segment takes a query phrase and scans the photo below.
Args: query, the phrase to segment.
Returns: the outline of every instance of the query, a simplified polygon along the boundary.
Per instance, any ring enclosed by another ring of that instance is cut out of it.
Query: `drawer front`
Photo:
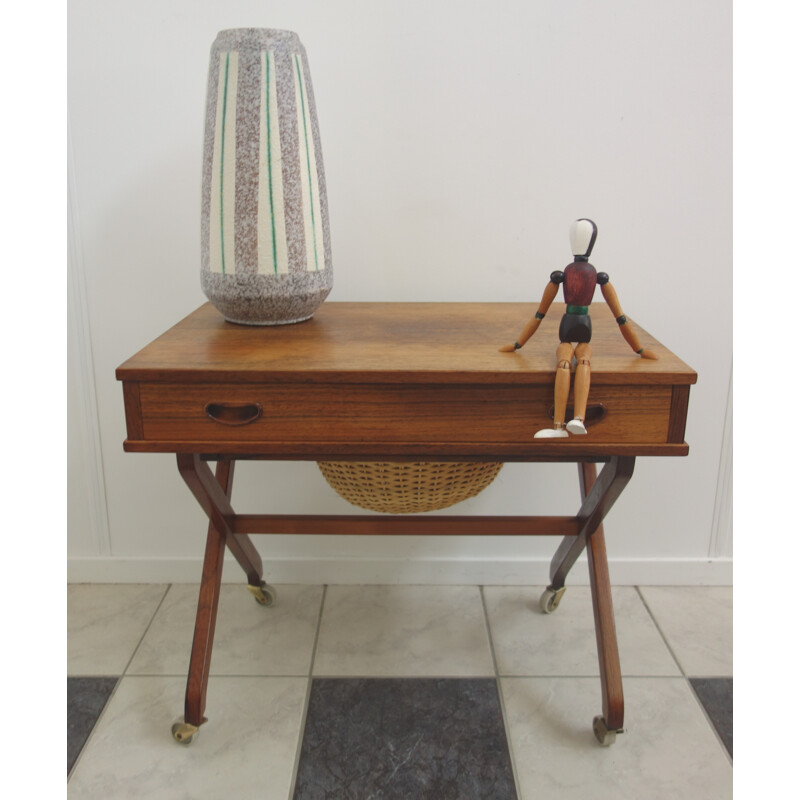
[[[143,439],[151,441],[179,442],[300,443],[350,442],[391,443],[475,443],[528,444],[538,429],[552,426],[553,391],[551,386],[421,385],[301,384],[182,384],[144,383],[139,386]],[[594,443],[664,443],[668,441],[672,386],[592,386],[589,403],[603,416],[590,424],[588,440]]]

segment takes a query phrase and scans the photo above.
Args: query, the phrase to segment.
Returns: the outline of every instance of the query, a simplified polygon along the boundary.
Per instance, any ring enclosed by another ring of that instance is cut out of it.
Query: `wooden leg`
[[[250,538],[245,534],[232,534],[226,537],[226,545],[244,571],[247,577],[248,583],[251,587],[260,587],[263,581],[263,566],[261,557]],[[225,459],[218,462],[216,472],[216,479],[225,492],[226,498],[230,501],[232,490],[234,468],[236,461]]]
[[[582,521],[578,536],[568,536],[563,539],[551,562],[550,573],[550,590],[557,591],[564,587],[567,574],[585,548],[589,537],[600,525],[603,519],[616,501],[632,476],[635,461],[635,457],[612,457],[603,469],[595,482],[589,487],[584,487],[582,468],[590,465],[594,470],[594,465],[579,464],[582,490],[587,490],[577,516]]]
[[[246,534],[233,534],[227,542],[228,547],[237,561],[246,573],[249,586],[260,586],[263,581],[263,567],[261,557],[251,540]]]
[[[620,665],[603,526],[601,523],[588,539],[587,551],[601,683],[603,716],[602,721],[595,723],[595,731],[602,744],[611,744],[616,733],[622,731],[624,718],[624,700]],[[581,482],[581,493],[584,498],[596,480],[596,466],[590,463],[581,463],[579,467]],[[598,724],[601,729],[598,734]]]
[[[232,535],[232,522],[235,515],[229,500],[228,493],[230,488],[229,474],[224,488],[215,478],[206,462],[202,461],[196,454],[186,454],[178,453],[177,457],[178,467],[180,473],[192,493],[209,518],[212,525],[225,537]],[[226,470],[226,462],[219,462],[218,470]]]
[[[185,699],[184,726],[173,726],[173,734],[178,741],[190,742],[194,732],[206,721],[204,715],[213,644],[226,542],[226,525],[215,526],[212,521],[208,528],[207,539]],[[179,456],[179,470],[195,496],[204,490],[202,481],[194,468],[194,462]],[[220,461],[217,467],[216,483],[226,498],[230,496],[232,463]]]
[[[206,463],[199,456],[190,454],[177,454],[179,472],[210,520],[201,583],[186,693],[184,723],[173,726],[173,736],[179,741],[188,743],[201,724],[206,721],[204,715],[208,681],[226,544],[246,573],[250,589],[260,604],[269,605],[274,601],[275,592],[262,581],[263,569],[261,559],[247,534],[233,534],[232,523],[235,515],[230,502],[235,461],[224,459],[218,462],[215,477]]]
[[[612,744],[623,726],[624,706],[621,674],[612,602],[610,581],[602,520],[622,491],[632,475],[635,458],[613,458],[597,478],[595,463],[578,463],[582,505],[578,515],[582,523],[578,537],[565,537],[551,564],[551,584],[541,598],[541,607],[548,614],[556,608],[563,594],[566,575],[585,547],[587,551],[601,682],[603,715],[595,717],[593,726],[596,739],[605,746]]]
[[[225,548],[225,540],[213,525],[209,525],[206,549],[200,589],[185,699],[185,723],[196,728],[206,721],[204,715],[209,674],[220,590]]]
[[[196,455],[188,454],[178,454],[178,466],[182,476],[214,526],[224,532],[226,544],[246,574],[249,584],[256,587],[262,584],[263,568],[261,557],[251,540],[246,534],[235,534],[232,529],[232,520],[235,515],[230,500],[235,462],[231,460],[219,460],[217,467],[217,479],[213,476],[206,462]]]

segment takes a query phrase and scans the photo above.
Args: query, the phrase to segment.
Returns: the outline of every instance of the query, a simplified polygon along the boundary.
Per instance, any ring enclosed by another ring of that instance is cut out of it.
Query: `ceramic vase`
[[[330,292],[333,278],[326,188],[315,103],[306,52],[295,32],[248,28],[221,31],[212,45],[208,80],[203,163],[201,226],[201,286],[206,296],[229,322],[253,325],[276,325],[303,321],[311,317]]]

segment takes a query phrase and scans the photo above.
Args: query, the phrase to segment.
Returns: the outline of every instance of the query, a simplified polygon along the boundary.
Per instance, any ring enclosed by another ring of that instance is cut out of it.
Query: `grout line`
[[[537,674],[504,674],[497,677],[505,679],[521,679],[525,680],[542,679],[563,679],[570,680],[574,679],[587,680],[600,680],[600,673],[590,674],[583,673],[577,674],[567,674],[563,673],[555,674],[535,673]],[[621,677],[625,680],[630,679],[647,679],[680,680],[685,677],[681,675],[662,675],[630,673],[623,673]]]
[[[494,672],[494,679],[499,701],[505,739],[517,798],[522,798],[515,756],[512,744],[505,702],[499,673],[486,600],[484,591],[485,587],[481,585],[479,589],[482,605]]]
[[[640,599],[647,611],[670,654],[680,671],[682,677],[687,678],[687,676],[682,665],[667,638],[653,612],[647,603],[639,585],[634,587],[639,595]]]
[[[282,674],[267,674],[259,672],[260,673],[213,673],[209,678],[236,679],[267,678],[268,679],[289,679],[308,678],[305,674],[290,673]],[[186,671],[179,673],[166,672],[164,673],[137,673],[127,674],[120,677],[141,678],[180,678],[186,681],[188,670],[188,666]]]
[[[290,786],[289,798],[293,798],[295,793],[300,761],[302,750],[310,700],[317,649],[328,586],[326,583],[323,588],[319,611],[317,624],[307,678],[307,685],[300,726]]]
[[[446,680],[450,681],[489,680],[495,680],[497,676],[490,674],[460,674],[456,675],[439,672],[427,674],[410,675],[406,674],[377,674],[373,672],[366,674],[360,674],[348,673],[344,674],[330,673],[316,674],[313,679],[320,680],[357,681],[379,681],[383,680],[396,681],[415,681]]]
[[[126,676],[129,668],[139,650],[140,649],[144,639],[149,631],[169,592],[172,588],[173,584],[168,584],[166,589],[143,633],[139,640],[122,673],[122,677]]]
[[[498,678],[499,674],[497,665],[496,656],[491,629],[483,586],[478,587],[480,594],[488,641],[492,661],[494,678]]]

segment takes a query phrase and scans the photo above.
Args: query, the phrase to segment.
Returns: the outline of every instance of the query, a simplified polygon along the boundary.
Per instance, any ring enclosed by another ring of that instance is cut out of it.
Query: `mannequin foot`
[[[540,430],[534,434],[534,438],[568,438],[568,432],[563,428],[558,428],[554,429],[544,429]]]
[[[567,423],[566,427],[569,433],[576,434],[587,434],[587,431],[584,425],[583,420],[576,418]]]

